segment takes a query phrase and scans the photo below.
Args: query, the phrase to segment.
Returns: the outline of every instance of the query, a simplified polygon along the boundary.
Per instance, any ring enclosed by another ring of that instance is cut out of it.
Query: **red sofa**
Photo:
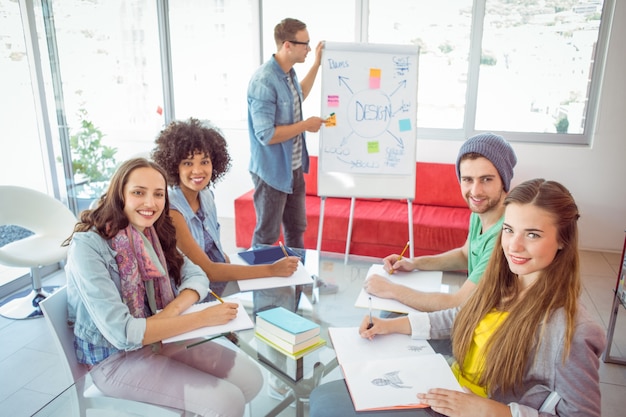
[[[463,245],[467,237],[470,212],[465,201],[461,195],[454,164],[416,162],[416,191],[413,209],[414,255],[437,254]],[[372,199],[356,199],[355,203],[350,250],[350,254],[378,257],[400,252],[408,240],[408,206],[406,200]],[[351,198],[326,197],[321,249],[325,251],[345,253]],[[316,249],[321,199],[317,194],[317,157],[312,156],[310,173],[305,175],[307,192],[306,201],[308,226],[304,236],[305,248]],[[236,246],[247,249],[250,245],[256,221],[252,197],[253,189],[235,199],[235,218]]]

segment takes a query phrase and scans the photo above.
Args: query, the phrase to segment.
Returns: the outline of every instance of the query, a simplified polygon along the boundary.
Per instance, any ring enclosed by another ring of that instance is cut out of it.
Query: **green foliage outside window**
[[[117,148],[105,145],[101,142],[105,134],[89,120],[87,111],[83,108],[79,109],[80,123],[80,127],[75,133],[70,136],[70,145],[72,157],[72,167],[74,176],[86,181],[91,182],[108,181],[114,172],[116,165],[115,155],[117,152]]]

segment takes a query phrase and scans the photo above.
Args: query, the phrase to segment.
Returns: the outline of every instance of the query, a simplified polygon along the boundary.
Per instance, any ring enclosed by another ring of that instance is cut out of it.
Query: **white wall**
[[[580,226],[580,244],[582,249],[621,252],[626,228],[626,133],[626,71],[626,1],[616,1],[614,20],[609,41],[609,49],[599,103],[599,113],[592,146],[574,146],[512,143],[518,158],[513,185],[531,178],[540,177],[559,181],[569,188],[577,202],[581,213]],[[253,187],[247,168],[250,155],[247,128],[239,129],[223,129],[229,143],[233,165],[226,177],[215,189],[219,216],[224,217],[234,217],[234,199]],[[419,138],[417,144],[417,153],[419,161],[454,163],[461,142]],[[311,154],[317,155],[318,143],[316,135],[308,135],[308,148]]]

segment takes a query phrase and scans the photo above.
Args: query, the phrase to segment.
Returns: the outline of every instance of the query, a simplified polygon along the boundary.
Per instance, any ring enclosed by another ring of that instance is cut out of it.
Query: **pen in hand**
[[[367,327],[367,329],[371,329],[373,327],[372,312],[372,299],[370,295],[369,300],[369,323]]]

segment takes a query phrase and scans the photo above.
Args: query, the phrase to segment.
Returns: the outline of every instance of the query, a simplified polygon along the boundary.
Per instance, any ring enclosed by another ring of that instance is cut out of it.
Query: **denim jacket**
[[[294,102],[288,81],[289,75],[293,80],[302,101],[302,91],[293,67],[287,75],[281,68],[273,56],[254,73],[249,83],[247,95],[248,109],[248,127],[251,150],[251,156],[249,166],[249,171],[277,190],[291,194],[293,178],[292,169],[293,139],[281,143],[269,145],[269,142],[274,135],[276,126],[289,125],[294,123],[294,106],[299,104]],[[309,169],[309,157],[305,140],[303,140],[302,161],[302,168],[306,174]],[[305,133],[301,135],[305,139]]]
[[[182,214],[187,224],[194,239],[203,250],[206,246],[203,230],[206,229],[211,238],[223,256],[225,255],[220,241],[220,225],[218,221],[213,192],[208,188],[203,189],[199,194],[200,202],[200,206],[205,218],[204,222],[194,213],[179,186],[169,186],[170,208],[179,212]]]
[[[110,247],[109,242],[93,231],[74,233],[68,253],[66,267],[68,306],[68,321],[74,324],[74,334],[81,339],[94,345],[126,351],[141,349],[146,327],[146,318],[133,318],[121,297],[121,288],[119,272],[115,257],[117,253]],[[184,289],[191,289],[197,292],[202,300],[208,294],[208,279],[202,270],[186,258],[181,271],[182,280],[181,285],[175,289],[175,295]]]

